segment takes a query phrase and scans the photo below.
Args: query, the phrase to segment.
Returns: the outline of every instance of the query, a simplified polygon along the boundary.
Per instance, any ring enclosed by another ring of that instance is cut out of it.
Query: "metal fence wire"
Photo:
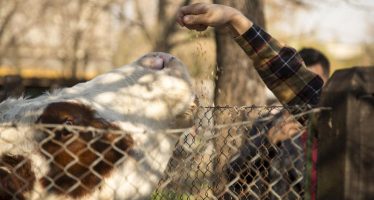
[[[136,142],[130,137],[131,133],[115,130],[110,132],[90,127],[80,127],[65,125],[50,125],[34,124],[31,132],[29,127],[14,125],[2,125],[0,135],[0,199],[42,199],[49,194],[67,196],[72,199],[83,199],[98,190],[114,190],[110,194],[111,199],[145,199],[162,200],[235,199],[303,199],[305,192],[305,157],[306,129],[296,119],[302,119],[311,112],[310,108],[295,107],[286,109],[279,106],[250,106],[248,107],[200,107],[193,128],[178,130],[167,130],[160,134],[181,135],[170,159],[158,159],[159,155],[152,154],[152,148],[160,148],[161,144],[132,148]],[[121,174],[127,181],[128,186],[115,181],[108,181],[115,171],[126,171]],[[156,183],[149,193],[145,192],[141,180],[151,179]],[[98,195],[91,199],[109,199]],[[137,177],[133,177],[133,170],[138,172]],[[137,193],[143,193],[149,196],[134,195]],[[157,172],[158,165],[162,169],[161,173]],[[124,197],[121,192],[129,195]],[[40,134],[30,134],[36,131]],[[143,175],[140,181],[139,174]]]

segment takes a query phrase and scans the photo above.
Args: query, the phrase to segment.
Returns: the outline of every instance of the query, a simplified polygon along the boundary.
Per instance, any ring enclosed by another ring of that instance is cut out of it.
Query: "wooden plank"
[[[366,67],[364,68],[356,67],[351,69],[339,70],[333,75],[325,87],[320,103],[321,107],[332,107],[332,111],[326,111],[321,113],[318,119],[317,133],[318,139],[318,160],[317,164],[318,174],[318,186],[317,199],[324,199],[328,200],[335,199],[370,200],[374,199],[374,67]]]

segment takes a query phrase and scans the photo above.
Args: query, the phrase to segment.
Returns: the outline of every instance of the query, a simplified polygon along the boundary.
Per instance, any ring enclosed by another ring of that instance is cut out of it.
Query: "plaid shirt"
[[[235,38],[236,42],[240,45],[249,57],[253,60],[255,68],[267,86],[274,94],[283,105],[288,106],[301,105],[299,106],[309,105],[314,106],[318,103],[323,83],[321,78],[308,70],[307,69],[302,59],[295,49],[289,47],[283,46],[257,25],[253,25],[249,30],[242,35]]]
[[[249,30],[239,37],[235,38],[236,42],[240,45],[249,57],[253,60],[255,68],[267,86],[284,106],[292,106],[297,105],[302,106],[309,105],[314,106],[318,104],[321,93],[323,82],[321,78],[307,69],[302,59],[295,49],[289,47],[283,46],[257,25],[253,25]],[[317,152],[317,138],[309,138],[311,144],[307,145],[307,134],[303,134],[305,148],[311,150],[311,154],[306,152],[307,168],[307,170],[311,172],[311,177],[306,177],[306,187],[307,187],[305,199],[310,199],[314,200],[316,197],[317,171],[316,172]],[[300,118],[298,119],[302,124],[305,122],[305,118]],[[296,114],[297,112],[289,110],[291,113]]]

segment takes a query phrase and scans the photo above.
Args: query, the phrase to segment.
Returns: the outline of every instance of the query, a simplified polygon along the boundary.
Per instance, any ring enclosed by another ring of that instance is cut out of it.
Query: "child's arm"
[[[190,29],[201,31],[205,30],[208,26],[217,27],[228,27],[235,31],[239,35],[243,34],[246,31],[254,24],[239,11],[231,7],[226,6],[217,4],[211,4],[197,3],[180,8],[180,9],[177,15],[177,22],[182,26],[184,26]]]
[[[239,34],[235,39],[236,41],[253,61],[257,71],[267,86],[275,95],[282,104],[286,106],[299,105],[317,105],[323,83],[322,79],[307,69],[302,59],[295,49],[282,45],[269,34],[260,27],[254,24],[236,9],[227,6],[215,4],[204,4],[200,3],[182,7],[179,11],[177,18],[178,23],[188,28],[200,31],[205,30],[208,26],[219,27],[230,27]]]

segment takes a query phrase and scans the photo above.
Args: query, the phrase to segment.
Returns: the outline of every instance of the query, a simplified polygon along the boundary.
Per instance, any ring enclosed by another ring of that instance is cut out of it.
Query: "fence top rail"
[[[0,123],[0,128],[19,128],[32,127],[38,129],[50,129],[52,128],[60,130],[62,129],[66,129],[74,131],[87,131],[99,133],[103,133],[107,131],[106,129],[102,129],[98,128],[82,126],[62,124],[30,124],[4,123]],[[201,131],[211,131],[216,130],[233,127],[246,126],[252,126],[255,120],[241,120],[243,121],[236,122],[217,124],[212,125],[214,126],[204,127],[199,127]],[[241,107],[231,106],[226,106],[222,107],[201,107],[208,109],[229,109],[238,112],[248,109],[257,109],[262,108],[271,110],[272,109],[281,109],[285,107],[281,106],[245,106]],[[285,119],[285,121],[289,121],[301,118],[308,115],[326,110],[332,110],[328,107],[320,107],[318,108],[313,108],[291,116]],[[171,129],[159,130],[165,134],[179,134],[188,131],[190,131],[192,127],[187,128],[175,129]],[[129,133],[125,130],[111,130],[111,133],[120,134]],[[270,120],[272,119],[264,117],[262,120]],[[147,133],[147,131],[141,131],[140,133]],[[157,133],[158,131],[148,131],[150,132]],[[130,131],[133,133],[135,131]]]

